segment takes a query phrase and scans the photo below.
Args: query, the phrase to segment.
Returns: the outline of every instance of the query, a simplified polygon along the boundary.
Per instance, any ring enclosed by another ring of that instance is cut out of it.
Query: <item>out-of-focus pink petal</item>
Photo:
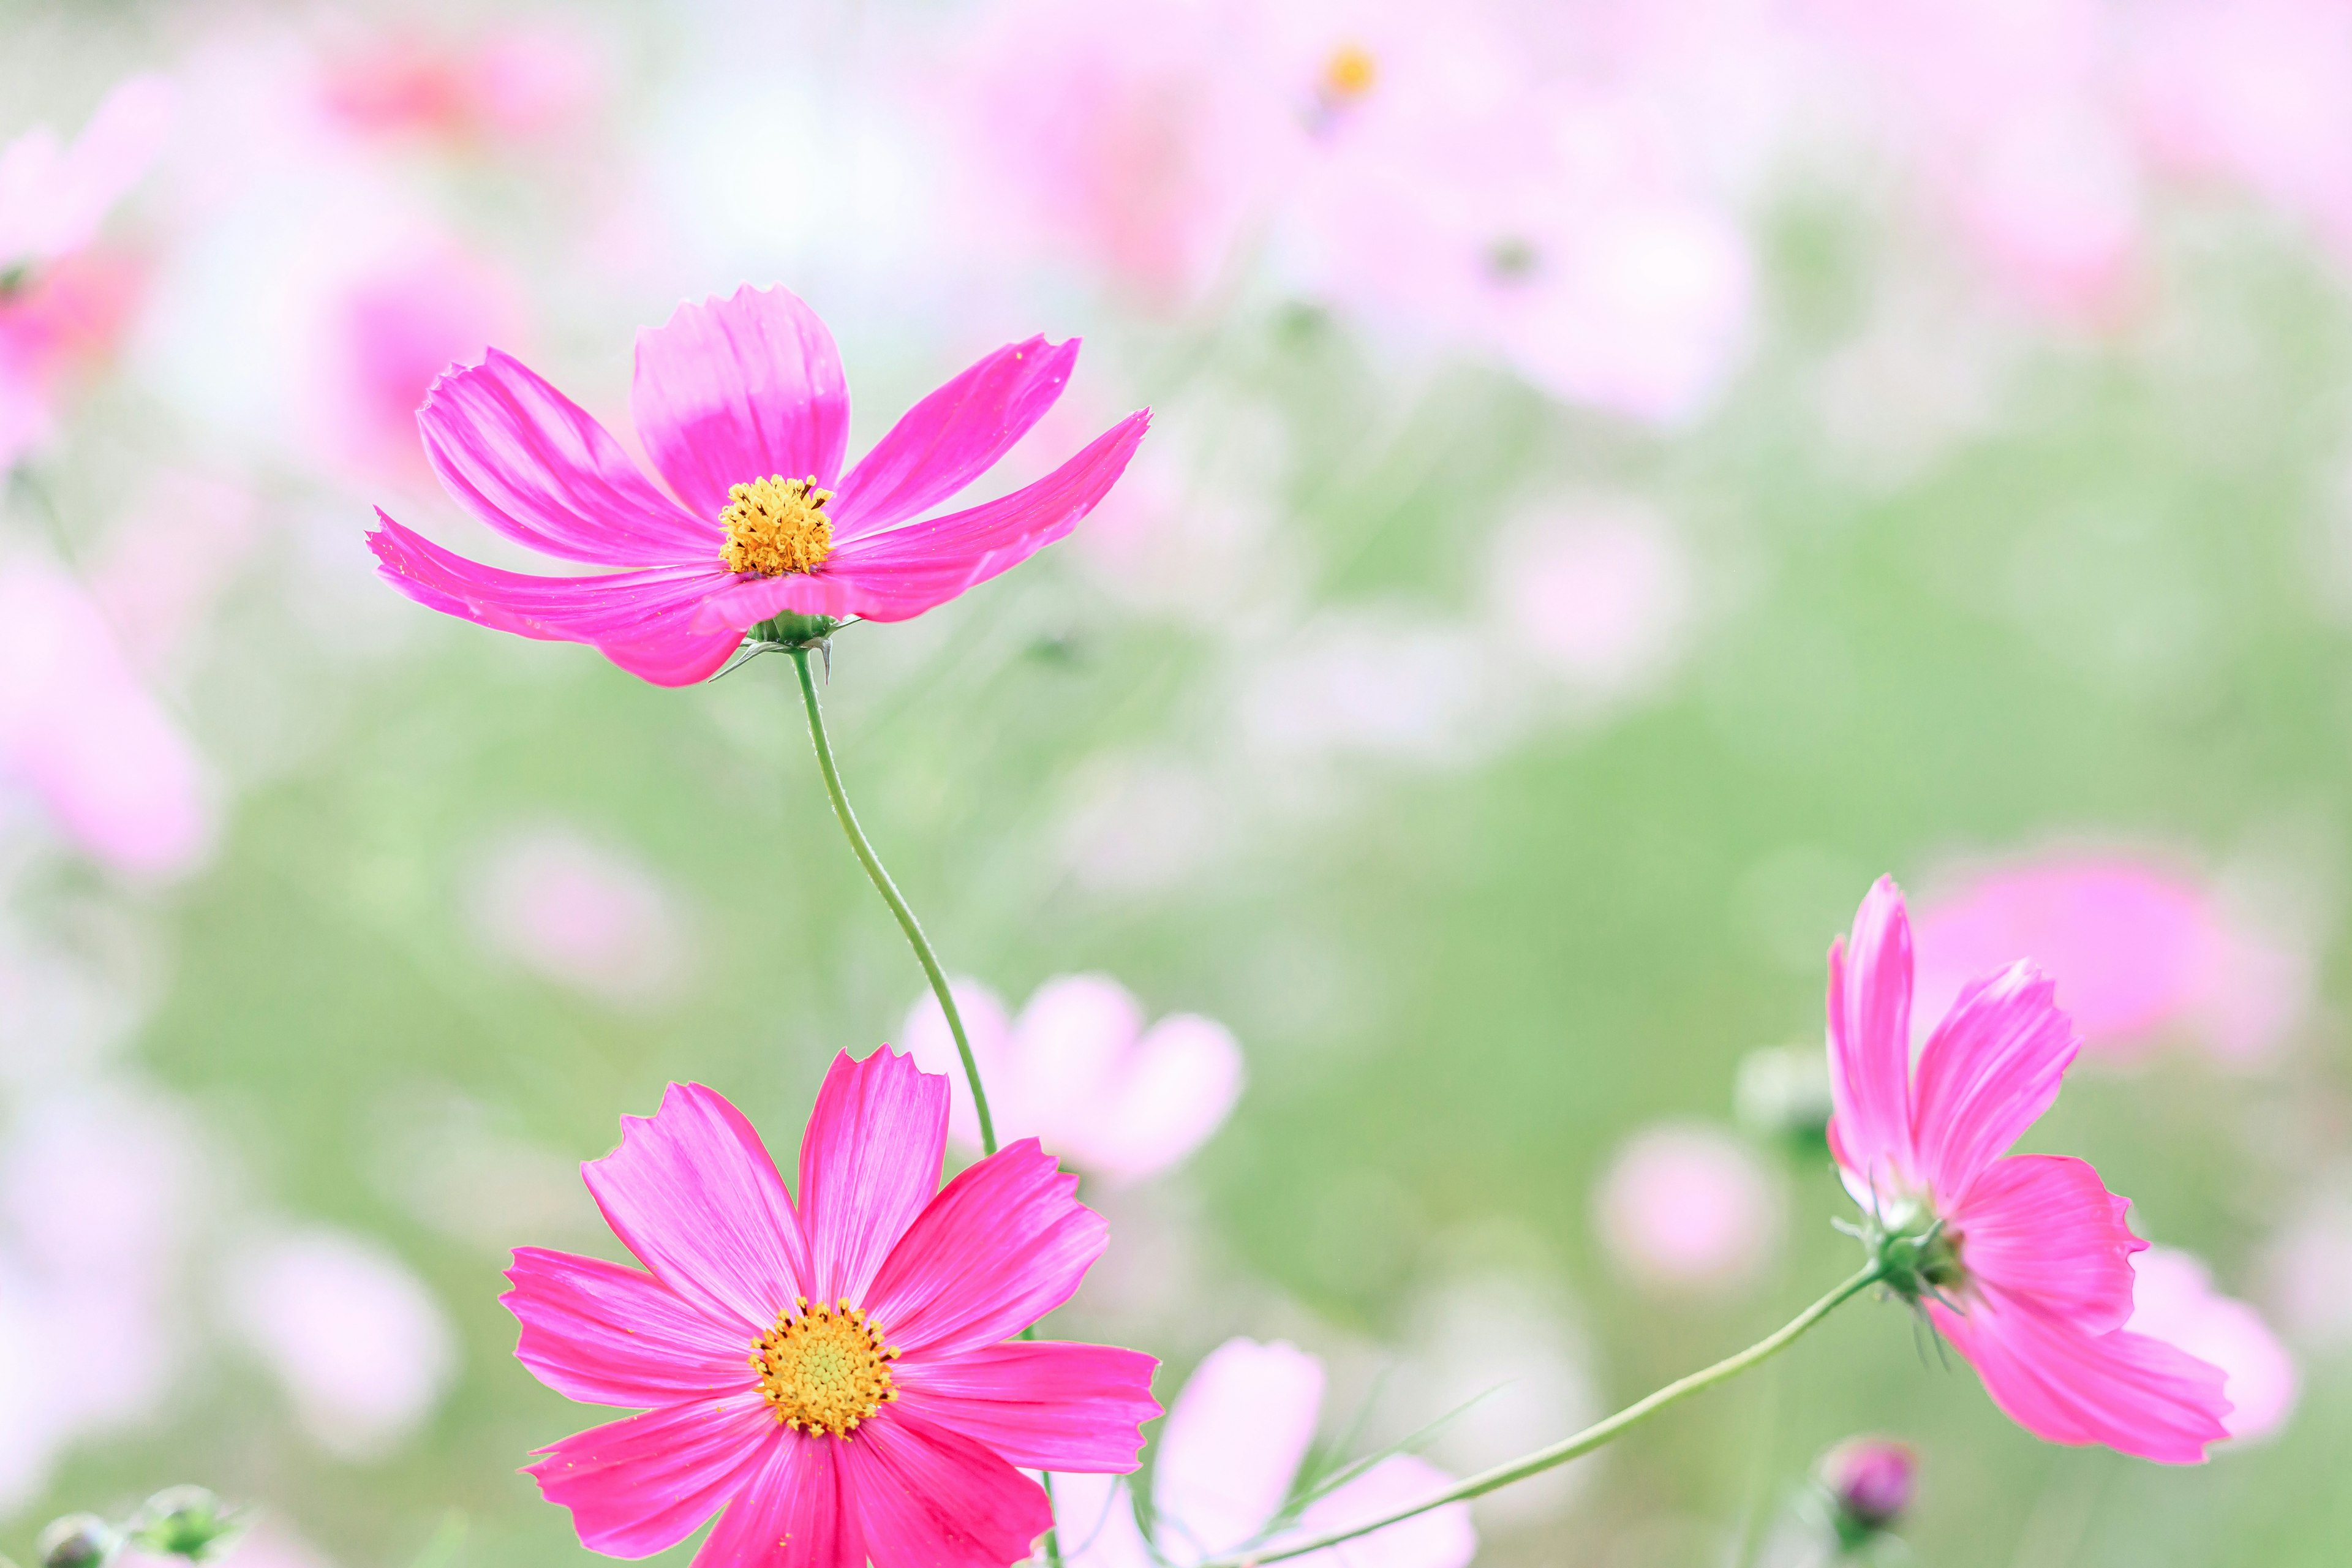
[[[1030,1123],[1016,1131],[1039,1135],[1052,1152],[1076,1154],[1077,1144],[1093,1142],[1087,1133],[1107,1134],[1103,1121],[1115,1083],[1142,1030],[1143,1016],[1135,997],[1115,981],[1101,974],[1077,974],[1050,980],[1031,995],[1013,1026],[1013,1048]]]
[[[2080,1159],[2051,1155],[2021,1155],[1997,1161],[1944,1210],[1948,1225],[1959,1239],[1961,1263],[1971,1276],[2042,1312],[2096,1334],[2121,1328],[2133,1310],[2132,1255],[2147,1247],[2126,1226],[2127,1200],[2108,1193],[2094,1167]]]
[[[1154,1467],[1153,1491],[1160,1545],[1184,1559],[1222,1555],[1255,1537],[1280,1508],[1314,1436],[1325,1381],[1320,1362],[1286,1342],[1262,1343],[1236,1337],[1217,1347],[1197,1368],[1176,1401],[1163,1432]]]
[[[1057,1545],[1068,1568],[1155,1568],[1156,1560],[1136,1522],[1132,1499],[1126,1484],[1112,1476],[1085,1472],[1054,1476],[1053,1504],[1056,1520]]]
[[[1076,1175],[1063,1173],[1033,1137],[1013,1144],[965,1170],[930,1202],[886,1260],[868,1296],[867,1310],[885,1324],[891,1342],[908,1352],[942,1356],[1004,1341],[1065,1302],[1108,1241],[1108,1225],[1076,1198]]]
[[[537,1451],[545,1457],[528,1468],[546,1500],[570,1510],[583,1546],[610,1556],[645,1557],[677,1544],[733,1497],[763,1462],[768,1447],[789,1436],[755,1393],[735,1398],[697,1401],[622,1419],[575,1435]]]
[[[1465,1568],[1476,1552],[1477,1537],[1467,1503],[1447,1504],[1343,1544],[1294,1559],[1307,1568]],[[1300,1516],[1297,1535],[1306,1537],[1360,1525],[1434,1495],[1451,1486],[1454,1478],[1416,1457],[1401,1453],[1382,1459],[1308,1506]],[[1282,1536],[1270,1544],[1278,1548]]]
[[[1127,1473],[1137,1468],[1142,1440],[1139,1426],[1161,1413],[1150,1390],[1157,1358],[1122,1348],[1058,1342],[1013,1342],[943,1357],[909,1356],[896,1363],[900,1408],[979,1441],[1017,1467],[1055,1470]]]
[[[866,1568],[866,1550],[857,1507],[839,1439],[778,1429],[758,1469],[751,1473],[694,1558],[694,1568],[754,1568],[787,1563],[797,1568]]]
[[[1593,1205],[1599,1233],[1612,1259],[1641,1287],[1666,1293],[1721,1290],[1752,1282],[1780,1245],[1783,1226],[1780,1200],[1764,1167],[1746,1144],[1709,1124],[1668,1122],[1643,1129],[1618,1151],[1596,1192]]]
[[[1097,1135],[1071,1152],[1089,1167],[1116,1181],[1140,1180],[1180,1163],[1223,1123],[1241,1094],[1244,1073],[1242,1053],[1229,1029],[1198,1015],[1180,1014],[1160,1020],[1138,1044]]]
[[[2047,1441],[2075,1446],[2099,1444],[2160,1463],[2202,1463],[2209,1445],[2228,1436],[2223,1420],[2229,1408],[2222,1371],[2151,1337],[2120,1330],[2099,1334],[1986,1293],[1963,1316],[1932,1301],[1926,1307],[1937,1329],[1976,1367],[1990,1397],[2011,1418]]]
[[[2133,1332],[2155,1338],[2223,1370],[2231,1409],[2225,1420],[2231,1438],[2257,1441],[2276,1434],[2291,1415],[2298,1399],[2300,1378],[2294,1361],[2265,1321],[2251,1305],[2214,1290],[2210,1272],[2197,1258],[2171,1248],[2150,1248],[2135,1258],[2134,1310],[2126,1327]]]
[[[516,1356],[546,1384],[575,1401],[643,1408],[750,1392],[754,1380],[747,1361],[751,1339],[735,1321],[716,1321],[682,1300],[648,1274],[603,1260],[535,1247],[518,1248],[507,1276],[514,1287],[499,1299],[522,1324]]]
[[[973,981],[958,978],[950,984],[969,1042],[990,1095],[992,1113],[1000,1131],[1025,1127],[1026,1116],[1019,1108],[1019,1085],[1011,1078],[1007,1050],[1012,1027],[1003,1005],[993,992]],[[910,1009],[898,1039],[925,1071],[947,1077],[951,1098],[950,1133],[961,1146],[977,1148],[981,1142],[977,1112],[952,1033],[935,996],[928,992]]]
[[[781,285],[761,290],[746,285],[730,297],[681,304],[665,325],[638,332],[631,415],[652,462],[683,502],[713,530],[715,556],[717,519],[727,506],[730,487],[763,478],[814,476],[821,488],[831,488],[839,474],[848,430],[848,396],[834,338],[814,311]]]
[[[965,488],[998,461],[1061,395],[1078,350],[1076,338],[1052,345],[1041,335],[995,351],[914,405],[842,480],[830,510],[835,520],[836,542],[845,542],[917,515]]]
[[[1841,1156],[1865,1190],[1911,1178],[1908,1012],[1912,974],[1910,931],[1901,893],[1891,878],[1881,878],[1859,909],[1849,942],[1832,947],[1827,1008],[1834,1114]]]
[[[2021,963],[1965,990],[1923,1048],[1914,1087],[1914,1141],[1921,1175],[1940,1198],[1953,1200],[2051,1107],[2080,1043],[2069,1017],[2054,1005],[2053,984],[2029,964]]]
[[[902,1409],[892,1409],[886,1417],[866,1424],[843,1447],[841,1460],[846,1468],[874,1568],[1002,1568],[1026,1556],[1032,1544],[1054,1521],[1042,1488],[979,1442],[929,1424]]]
[[[661,1282],[688,1303],[722,1321],[731,1317],[748,1325],[751,1336],[767,1331],[806,1289],[799,1282],[810,1278],[805,1247],[790,1196],[757,1131],[723,1097],[702,1086],[672,1084],[654,1118],[623,1117],[623,1142],[614,1152],[583,1166],[583,1176],[603,1214],[619,1237]]]
[[[606,565],[646,566],[716,563],[724,540],[715,514],[695,518],[656,489],[602,425],[536,374],[495,348],[478,365],[450,369],[435,381],[416,416],[428,459],[446,487],[484,523],[523,544],[561,558]]]
[[[944,1079],[924,1073],[912,1059],[885,1047],[861,1061],[837,1054],[815,1102],[801,1148],[799,1209],[811,1256],[805,1293],[821,1301],[862,1301],[883,1261],[938,1191],[945,1145],[948,1092]]]
[[[165,144],[176,110],[176,94],[169,79],[155,73],[129,77],[108,92],[71,145],[61,144],[54,132],[41,126],[0,148],[0,271],[20,263],[50,261],[90,242],[109,211],[145,173]]]

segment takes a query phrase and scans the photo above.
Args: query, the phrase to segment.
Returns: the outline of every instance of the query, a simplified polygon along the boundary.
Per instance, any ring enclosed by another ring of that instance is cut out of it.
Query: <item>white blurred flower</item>
[[[569,827],[551,826],[518,832],[480,856],[470,871],[469,907],[476,928],[496,952],[541,977],[608,1004],[655,1006],[676,995],[689,975],[691,949],[680,904],[649,867],[625,852],[594,843]]]
[[[1754,1281],[1780,1243],[1784,1219],[1769,1173],[1743,1142],[1715,1128],[1700,1123],[1666,1123],[1643,1130],[1620,1147],[1595,1194],[1598,1231],[1613,1262],[1638,1286],[1662,1292],[1711,1293],[1732,1290]]]

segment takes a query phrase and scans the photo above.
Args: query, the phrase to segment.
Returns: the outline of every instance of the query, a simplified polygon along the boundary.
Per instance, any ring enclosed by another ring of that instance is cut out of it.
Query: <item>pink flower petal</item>
[[[714,513],[697,519],[656,489],[612,437],[592,416],[515,359],[494,348],[480,365],[449,370],[435,382],[416,416],[429,462],[448,489],[487,525],[526,545],[564,559],[612,565],[674,565],[717,560],[724,540]]]
[[[842,480],[832,508],[838,542],[845,542],[917,515],[962,489],[995,464],[1061,395],[1080,346],[1076,339],[1050,345],[1041,334],[986,356],[916,404]]]
[[[807,1295],[823,1301],[862,1302],[885,1258],[939,1190],[944,1151],[949,1095],[944,1079],[923,1073],[911,1058],[883,1047],[861,1061],[838,1054],[818,1095],[801,1148],[799,1208],[810,1251]]]
[[[1478,1541],[1468,1503],[1450,1503],[1345,1543],[1291,1560],[1304,1568],[1465,1568],[1475,1554]],[[1411,1454],[1390,1455],[1308,1506],[1301,1514],[1297,1534],[1308,1536],[1360,1525],[1435,1495],[1453,1484],[1454,1477]]]
[[[581,1543],[590,1550],[621,1557],[643,1557],[676,1545],[738,1492],[763,1461],[767,1447],[787,1436],[762,1399],[748,1394],[741,1398],[695,1402],[631,1416],[574,1435],[538,1451],[546,1457],[527,1468],[546,1500],[570,1510]]]
[[[1059,1549],[1068,1568],[1156,1568],[1157,1561],[1136,1522],[1131,1494],[1125,1483],[1111,1476],[1085,1472],[1055,1475],[1053,1498]]]
[[[731,486],[763,478],[814,476],[820,487],[831,488],[839,473],[848,430],[848,395],[831,331],[802,300],[781,286],[760,290],[746,285],[730,297],[681,304],[667,324],[639,331],[631,401],[633,420],[654,465],[687,507],[715,528]]]
[[[1037,1321],[1066,1300],[1108,1239],[1106,1222],[1076,1199],[1076,1176],[1062,1173],[1034,1138],[1022,1140],[966,1169],[931,1201],[886,1260],[869,1295],[868,1310],[885,1324],[891,1342],[908,1352],[940,1356],[996,1343]]]
[[[2224,1392],[2231,1405],[2226,1422],[2231,1438],[2256,1442],[2275,1434],[2286,1422],[2298,1401],[2300,1379],[2294,1361],[2260,1313],[2245,1302],[2218,1292],[2204,1264],[2190,1255],[2169,1248],[2150,1248],[2135,1258],[2134,1309],[2127,1327],[2223,1369],[2227,1379]]]
[[[2080,1043],[2067,1015],[2054,1005],[2053,984],[2026,963],[2017,963],[2002,973],[1965,988],[1920,1054],[1915,1087],[1915,1142],[1921,1175],[1941,1198],[1954,1199],[2051,1107]]]
[[[1207,1140],[1225,1121],[1242,1091],[1244,1071],[1241,1049],[1229,1030],[1198,1015],[1178,1014],[1160,1020],[1137,1044],[1101,1132],[1084,1152],[1072,1151],[1086,1164],[1116,1182],[1139,1180],[1174,1167]]]
[[[1053,1522],[1042,1488],[981,1444],[895,1408],[886,1417],[865,1425],[842,1448],[874,1568],[1004,1568],[1026,1556],[1032,1544]]]
[[[1978,1371],[1994,1404],[2019,1424],[2050,1442],[2077,1446],[2099,1444],[2158,1463],[2202,1463],[2208,1445],[2226,1437],[2224,1373],[2219,1369],[2147,1336],[2123,1331],[2096,1335],[2022,1305],[1988,1298],[1976,1301],[1965,1317],[1931,1301],[1927,1308],[1935,1325]]]
[[[2133,1255],[2147,1245],[2134,1236],[2125,1221],[2129,1201],[2108,1193],[2094,1167],[2080,1159],[2040,1154],[2004,1158],[1989,1166],[1946,1211],[1950,1228],[1959,1238],[1961,1262],[1972,1277],[2046,1315],[2065,1320],[2088,1333],[2102,1333],[2122,1327],[2133,1310]]]
[[[1223,1554],[1255,1537],[1279,1509],[1313,1440],[1324,1384],[1321,1363],[1286,1342],[1265,1343],[1239,1337],[1224,1342],[1204,1358],[1178,1396],[1163,1432],[1154,1467],[1153,1493],[1160,1546],[1191,1558]]]
[[[623,1117],[623,1144],[610,1155],[583,1165],[583,1176],[608,1224],[635,1255],[687,1303],[722,1321],[731,1316],[748,1325],[751,1336],[766,1331],[805,1289],[800,1283],[810,1276],[801,1228],[783,1183],[755,1130],[726,1100],[703,1086],[672,1084],[654,1118]]]
[[[866,1549],[841,1439],[785,1432],[767,1446],[764,1459],[755,1473],[751,1474],[694,1558],[694,1568],[752,1568],[758,1564],[791,1563],[793,1568],[866,1568]]]
[[[1157,1358],[1117,1347],[1055,1342],[1013,1342],[943,1357],[908,1357],[896,1367],[900,1408],[984,1444],[1017,1467],[1055,1470],[1126,1473],[1137,1468],[1142,1440],[1139,1425],[1161,1414],[1150,1388]]]
[[[517,1248],[508,1277],[514,1287],[499,1299],[522,1324],[517,1356],[543,1383],[568,1397],[587,1403],[644,1408],[751,1392],[754,1380],[747,1361],[752,1339],[735,1321],[716,1321],[687,1304],[648,1274],[607,1261],[535,1247]]]
[[[1108,1135],[1113,1131],[1102,1125],[1113,1086],[1142,1031],[1143,1015],[1134,997],[1113,979],[1097,973],[1058,977],[1039,987],[1023,1008],[1014,1026],[1016,1073],[1024,1092],[1020,1097],[1032,1121],[1016,1131],[1037,1133],[1057,1154],[1071,1153],[1072,1134],[1083,1127]]]
[[[961,978],[950,983],[965,1031],[991,1099],[992,1114],[1001,1131],[1026,1124],[1019,1107],[1020,1087],[1010,1073],[1009,1042],[1013,1029],[1003,1003],[992,992],[972,981]],[[927,992],[910,1010],[899,1034],[900,1042],[924,1070],[947,1077],[951,1098],[950,1131],[959,1145],[976,1149],[981,1143],[976,1110],[952,1033],[935,996]]]
[[[1831,949],[1828,1020],[1836,1141],[1843,1163],[1867,1188],[1910,1178],[1909,1007],[1913,956],[1902,895],[1890,877],[1879,879],[1857,912],[1850,944],[1839,942]]]

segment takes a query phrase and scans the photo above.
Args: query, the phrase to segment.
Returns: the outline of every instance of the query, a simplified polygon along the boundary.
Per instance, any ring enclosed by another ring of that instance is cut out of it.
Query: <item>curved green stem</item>
[[[835,813],[858,860],[896,918],[919,961],[949,1024],[975,1104],[984,1155],[996,1153],[997,1144],[990,1107],[964,1025],[947,978],[917,919],[860,828],[841,783],[824,725],[816,684],[810,668],[808,647],[799,645],[789,649],[797,669],[814,746]]]
[[[1664,1407],[1750,1369],[1792,1342],[1844,1301],[1879,1279],[1880,1267],[1874,1262],[1819,1300],[1779,1331],[1734,1355],[1664,1386],[1627,1408],[1559,1442],[1465,1479],[1444,1492],[1369,1523],[1317,1536],[1274,1551],[1246,1551],[1202,1564],[1201,1568],[1251,1568],[1335,1546],[1453,1502],[1473,1499],[1570,1461],[1599,1448]]]

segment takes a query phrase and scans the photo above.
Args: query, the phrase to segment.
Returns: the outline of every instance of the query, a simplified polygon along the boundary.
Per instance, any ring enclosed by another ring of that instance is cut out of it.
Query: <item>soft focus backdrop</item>
[[[1035,330],[1087,341],[1043,458],[1143,402],[1156,425],[1129,479],[1067,544],[920,621],[841,635],[828,699],[852,792],[953,969],[1001,1002],[1000,1070],[1057,1049],[1170,1070],[1116,1121],[1027,1101],[1114,1223],[1112,1249],[1057,1327],[1165,1357],[1161,1398],[1223,1338],[1290,1339],[1328,1364],[1327,1431],[1385,1442],[1487,1389],[1428,1455],[1456,1471],[1505,1458],[1752,1339],[1854,1267],[1824,1161],[1769,1131],[1759,1047],[1819,1048],[1824,949],[1882,870],[1912,891],[1928,994],[2017,955],[2044,963],[2091,1044],[2037,1142],[2095,1161],[2232,1382],[2243,1437],[2193,1472],[2038,1444],[1889,1306],[1854,1305],[1777,1365],[1547,1482],[1481,1504],[1482,1563],[1639,1567],[1753,1562],[1816,1453],[1865,1429],[1918,1448],[1917,1560],[1947,1565],[2340,1563],[2352,1531],[2352,1068],[2341,1016],[2352,825],[2352,6],[2344,0],[1596,0],[1546,5],[998,3],[334,5],[0,2],[0,1533],[20,1558],[47,1517],[197,1480],[265,1508],[246,1568],[559,1563],[581,1551],[516,1467],[586,1418],[517,1366],[499,1275],[515,1244],[612,1249],[575,1173],[677,1077],[720,1088],[789,1152],[830,1054],[937,1038],[910,957],[829,820],[783,659],[668,693],[571,646],[521,643],[424,612],[377,583],[362,538],[374,505],[467,552],[513,562],[433,483],[409,416],[441,365],[507,347],[622,429],[632,334],[687,297],[784,281],[834,326],[857,401],[855,450],[952,369]]]

